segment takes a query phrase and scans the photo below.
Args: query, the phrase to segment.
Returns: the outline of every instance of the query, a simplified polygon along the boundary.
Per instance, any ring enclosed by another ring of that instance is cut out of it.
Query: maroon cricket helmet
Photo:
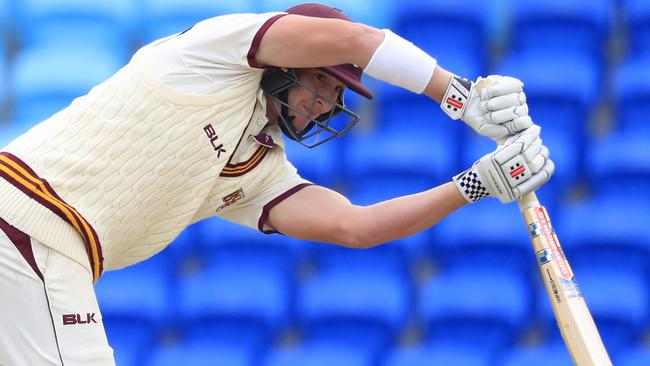
[[[372,93],[362,85],[361,80],[363,71],[360,67],[350,64],[343,64],[339,65],[331,66],[321,68],[338,79],[351,89],[363,96],[369,99],[373,99]],[[353,21],[340,10],[335,8],[315,3],[305,3],[288,8],[285,12],[291,14],[314,17],[339,19],[347,21]]]

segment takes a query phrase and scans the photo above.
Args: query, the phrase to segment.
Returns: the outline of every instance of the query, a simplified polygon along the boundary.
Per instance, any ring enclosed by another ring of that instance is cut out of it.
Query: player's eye
[[[317,73],[316,76],[317,80],[321,82],[323,82],[327,79],[326,78],[323,74],[319,73]]]

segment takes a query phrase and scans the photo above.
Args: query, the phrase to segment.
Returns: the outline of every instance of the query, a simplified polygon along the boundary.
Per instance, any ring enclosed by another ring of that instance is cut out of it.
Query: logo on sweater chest
[[[206,125],[203,129],[207,136],[210,140],[210,142],[214,150],[217,154],[217,157],[220,158],[220,154],[222,153],[226,153],[227,152],[224,147],[223,143],[219,142],[219,137],[211,124]]]
[[[244,198],[244,194],[243,189],[240,188],[240,189],[222,198],[223,203],[221,206],[217,207],[216,212],[219,212],[229,206],[234,204],[241,199]]]

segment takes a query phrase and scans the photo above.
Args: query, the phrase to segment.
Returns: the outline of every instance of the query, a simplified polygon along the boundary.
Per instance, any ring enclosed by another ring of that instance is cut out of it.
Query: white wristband
[[[371,58],[364,72],[372,77],[406,89],[419,94],[423,92],[428,84],[433,74],[437,61],[422,50],[410,42],[395,34],[388,29],[382,29],[385,35],[384,39]]]

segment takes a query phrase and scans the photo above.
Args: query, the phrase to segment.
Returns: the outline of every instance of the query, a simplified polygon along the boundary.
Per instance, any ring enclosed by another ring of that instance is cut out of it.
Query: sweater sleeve
[[[184,32],[153,42],[148,48],[148,62],[154,74],[164,83],[173,89],[194,95],[212,94],[224,89],[237,86],[261,75],[264,66],[255,63],[255,56],[264,33],[274,21],[287,14],[275,12],[259,14],[235,14],[213,17],[200,22]]]

